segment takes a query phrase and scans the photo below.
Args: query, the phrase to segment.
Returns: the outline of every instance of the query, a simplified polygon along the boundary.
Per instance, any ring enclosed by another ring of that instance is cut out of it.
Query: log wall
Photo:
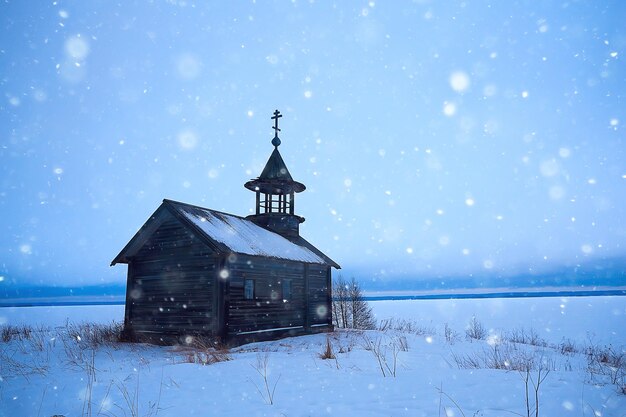
[[[134,333],[153,333],[179,335],[204,333],[208,335],[213,334],[216,327],[214,308],[214,288],[216,259],[207,246],[192,235],[178,221],[170,220],[160,226],[129,264],[129,275],[127,295],[127,308],[126,327]]]

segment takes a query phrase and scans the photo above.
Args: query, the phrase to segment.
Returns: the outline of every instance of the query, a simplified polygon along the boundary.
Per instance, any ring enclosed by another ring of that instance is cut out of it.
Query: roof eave
[[[159,221],[163,219],[163,204],[161,204],[149,218],[128,242],[116,257],[111,262],[110,266],[113,266],[119,263],[124,263],[128,264],[129,260],[126,254],[132,249],[137,246],[142,246],[143,243],[140,243],[140,240],[145,237],[144,242],[151,233],[149,232],[151,229],[155,229],[160,225]]]
[[[292,240],[293,243],[306,248],[310,250],[319,257],[324,260],[326,265],[333,267],[336,269],[341,269],[340,265],[333,260],[316,247],[301,236],[296,237],[298,238]]]

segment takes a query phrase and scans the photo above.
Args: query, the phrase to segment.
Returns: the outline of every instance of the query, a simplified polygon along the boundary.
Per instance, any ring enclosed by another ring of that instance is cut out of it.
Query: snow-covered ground
[[[187,416],[322,416],[486,416],[527,415],[525,378],[529,376],[529,404],[532,412],[535,402],[532,382],[549,372],[539,387],[539,416],[626,416],[626,396],[619,390],[625,385],[624,365],[614,366],[616,357],[625,359],[626,297],[583,297],[573,298],[389,301],[371,302],[379,321],[390,318],[404,328],[381,331],[340,331],[329,335],[314,335],[246,345],[216,357],[230,360],[207,365],[196,363],[207,358],[190,349],[129,344],[98,344],[94,350],[88,330],[66,325],[66,321],[106,323],[123,318],[123,306],[0,308],[0,325],[32,325],[36,328],[28,338],[13,336],[11,341],[0,341],[0,416]],[[486,340],[467,340],[465,331],[473,315],[487,332]],[[320,358],[329,340],[336,359]],[[511,338],[532,341],[535,345],[510,342]],[[529,373],[516,369],[530,367]]]
[[[418,321],[422,326],[440,328],[446,323],[451,327],[462,332],[473,315],[490,330],[497,333],[518,328],[532,329],[549,342],[558,343],[568,338],[582,342],[590,342],[608,344],[626,345],[626,297],[620,296],[612,297],[568,297],[471,299],[451,300],[422,300],[376,301],[370,303],[378,320],[394,317]]]

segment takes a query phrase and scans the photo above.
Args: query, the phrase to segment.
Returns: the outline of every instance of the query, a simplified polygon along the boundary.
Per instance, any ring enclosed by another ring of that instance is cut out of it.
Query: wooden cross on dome
[[[275,131],[275,135],[272,141],[272,144],[277,148],[281,143],[280,139],[278,138],[278,134],[281,130],[278,126],[279,118],[283,117],[277,109],[273,114],[275,115],[270,118],[274,120],[274,124],[273,128]]]

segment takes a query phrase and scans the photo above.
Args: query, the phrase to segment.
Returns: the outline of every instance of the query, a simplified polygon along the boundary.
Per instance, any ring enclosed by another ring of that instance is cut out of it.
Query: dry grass
[[[184,339],[185,344],[176,346],[174,349],[177,355],[182,356],[182,363],[192,363],[202,365],[204,366],[232,360],[229,349],[224,346],[217,343],[213,340],[208,338],[196,337],[189,336]]]
[[[256,358],[256,364],[251,364],[263,382],[259,385],[253,381],[251,381],[264,401],[269,405],[273,405],[274,403],[276,388],[281,376],[280,374],[273,383],[271,382],[270,377],[271,371],[270,373],[269,361],[270,357],[269,352],[258,352]]]
[[[113,321],[109,324],[79,323],[72,323],[68,321],[65,327],[65,334],[78,343],[83,346],[94,348],[97,348],[101,346],[111,346],[121,341],[121,334],[123,326],[121,322],[117,322]]]
[[[626,394],[626,353],[624,349],[617,349],[611,346],[600,347],[595,345],[590,345],[584,350],[587,358],[587,372],[591,382],[602,383],[607,380],[611,384],[616,386],[618,393]]]
[[[0,333],[3,344],[0,348],[0,375],[4,376],[9,375],[19,375],[28,379],[32,374],[46,375],[49,369],[50,353],[53,341],[50,337],[50,330],[42,326],[35,328],[27,326],[3,325],[0,329]]]
[[[5,343],[8,343],[14,340],[27,340],[31,338],[33,331],[32,326],[24,325],[19,326],[15,325],[2,325],[0,328],[0,340]]]
[[[408,344],[405,337],[394,337],[387,343],[383,343],[382,338],[377,338],[376,340],[372,340],[368,335],[364,335],[363,342],[364,340],[364,349],[371,352],[376,359],[380,371],[383,377],[391,376],[395,378],[397,374],[398,366],[398,358],[399,354],[402,350],[403,345],[408,351]],[[405,338],[403,343],[400,338]]]
[[[391,319],[385,319],[380,321],[377,327],[377,330],[385,332],[393,331],[398,332],[408,333],[420,336],[425,335],[432,335],[436,334],[436,330],[433,328],[425,326],[419,324],[415,321],[411,320],[390,318]]]
[[[336,355],[333,351],[333,347],[329,336],[327,336],[324,350],[319,354],[319,357],[324,360],[335,359],[336,359]]]
[[[462,355],[452,354],[453,360],[460,369],[495,369],[521,371],[533,370],[543,368],[554,368],[554,364],[547,361],[543,354],[534,351],[521,348],[507,341],[497,341],[488,345],[488,347],[476,352],[469,354]]]
[[[203,365],[203,366],[232,360],[232,358],[228,352],[229,351],[224,351],[212,349],[207,350],[196,350],[184,352],[182,356],[184,363],[193,363]]]

